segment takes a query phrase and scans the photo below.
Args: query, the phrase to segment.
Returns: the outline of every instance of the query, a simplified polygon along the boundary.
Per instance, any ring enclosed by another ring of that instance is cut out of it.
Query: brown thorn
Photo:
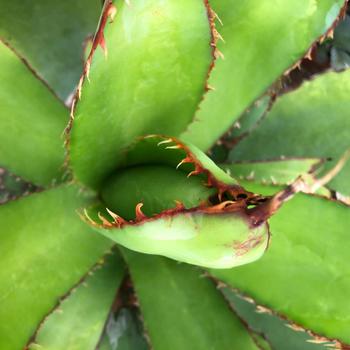
[[[190,172],[187,176],[187,178],[191,177],[191,176],[200,174],[202,172],[198,170],[194,170]]]
[[[99,212],[98,211],[98,216],[99,218],[102,222],[104,226],[112,227],[113,225]]]
[[[214,54],[216,59],[219,58],[223,59],[224,61],[225,57],[224,54],[219,50],[216,48],[215,49]]]
[[[110,19],[111,22],[113,22],[116,14],[117,13],[117,9],[115,5],[111,4],[108,9],[107,11],[107,15]]]
[[[176,208],[176,209],[181,210],[185,209],[185,207],[183,203],[181,201],[175,200]]]
[[[114,219],[115,223],[119,225],[120,226],[127,223],[128,222],[121,217],[109,209],[107,207],[106,210],[110,216]]]
[[[219,188],[218,193],[218,198],[221,203],[222,201],[222,196],[224,192],[225,191],[221,188]]]
[[[89,215],[86,208],[84,208],[84,216],[80,216],[84,219],[87,219],[88,222],[94,226],[97,226],[97,224]]]
[[[184,147],[181,145],[175,145],[173,146],[168,146],[164,148],[166,149],[180,149]]]
[[[148,217],[142,212],[141,208],[143,207],[143,203],[138,203],[136,206],[135,211],[136,215],[136,219],[137,221],[141,221],[145,219],[146,218]]]
[[[179,163],[176,167],[177,170],[182,164],[188,163],[192,163],[194,161],[189,157],[187,157],[185,158],[179,162]]]
[[[164,140],[157,143],[157,146],[161,146],[160,145],[169,143],[173,142],[173,139],[169,138],[169,139]]]
[[[216,90],[215,87],[211,86],[210,84],[206,84],[206,88],[209,92],[209,90],[213,91]]]
[[[211,10],[211,11],[213,15],[214,18],[217,19],[220,24],[223,25],[223,22],[222,21],[216,12],[212,9]]]
[[[215,37],[216,41],[218,39],[225,43],[225,40],[224,39],[219,32],[215,29],[213,30]]]

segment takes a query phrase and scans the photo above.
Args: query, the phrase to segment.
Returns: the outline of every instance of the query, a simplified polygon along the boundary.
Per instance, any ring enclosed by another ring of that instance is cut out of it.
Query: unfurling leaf
[[[123,169],[110,178],[102,190],[102,196],[108,208],[106,212],[99,213],[90,222],[99,232],[127,248],[144,253],[161,255],[177,260],[201,266],[216,268],[228,268],[248,263],[260,258],[268,245],[269,231],[265,218],[257,220],[254,210],[249,207],[261,199],[256,195],[246,191],[232,178],[219,168],[203,153],[194,146],[181,143],[175,139],[152,135],[141,139],[128,150],[122,163]],[[94,215],[95,208],[87,214]],[[161,190],[163,196],[158,196]]]

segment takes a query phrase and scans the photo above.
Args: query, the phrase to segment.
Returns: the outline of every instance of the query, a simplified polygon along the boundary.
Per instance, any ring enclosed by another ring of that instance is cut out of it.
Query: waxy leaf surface
[[[253,264],[230,270],[211,270],[212,274],[256,300],[256,302],[272,309],[296,323],[321,335],[341,340],[350,345],[349,329],[350,325],[350,305],[348,301],[348,291],[350,287],[350,271],[348,262],[349,242],[348,236],[349,232],[350,209],[344,205],[321,198],[304,195],[298,195],[282,207],[279,212],[270,219],[270,226],[272,234],[271,244],[268,250],[261,259]],[[263,186],[254,186],[255,190],[263,192],[274,192],[273,188],[267,187],[265,191]]]
[[[231,175],[239,179],[246,180],[252,180],[259,183],[275,185],[291,184],[300,174],[307,174],[320,164],[320,159],[314,158],[306,159],[296,159],[264,161],[235,163],[229,164],[221,164],[220,167],[225,170]]]
[[[0,206],[0,220],[1,224],[0,243],[0,253],[1,257],[0,268],[0,348],[10,350],[22,349],[34,333],[42,319],[54,308],[60,297],[67,293],[79,280],[111,246],[110,242],[95,234],[77,215],[76,210],[89,205],[90,199],[78,194],[80,188],[67,185],[9,202]]]
[[[179,264],[167,259],[155,256],[147,256],[123,250],[123,252],[130,269],[131,276],[143,315],[146,329],[150,338],[151,345],[154,350],[170,349],[175,350],[182,350],[189,347],[194,350],[210,349],[215,350],[228,350],[235,349],[254,350],[258,349],[241,322],[231,310],[212,282],[203,277],[200,270],[185,264]]]
[[[112,305],[125,272],[123,262],[115,251],[113,255],[109,255],[94,268],[90,271],[88,275],[58,306],[44,321],[29,348],[31,350],[57,350],[62,349],[73,350],[95,350],[99,341]]]
[[[341,8],[344,4],[344,0],[324,0],[320,1],[308,0],[299,0],[293,1],[277,0],[272,3],[268,0],[258,1],[251,0],[245,1],[211,0],[210,5],[217,14],[223,25],[216,21],[216,28],[226,42],[218,41],[218,48],[224,54],[224,59],[217,59],[209,80],[209,85],[214,89],[209,92],[200,105],[194,122],[179,138],[193,143],[204,150],[209,149],[213,144],[255,100],[261,96],[269,86],[304,55],[315,40],[327,31],[339,14]]]
[[[350,104],[349,94],[350,90],[350,70],[342,73],[330,72],[316,78],[312,81],[306,82],[297,90],[284,95],[277,100],[272,109],[260,126],[251,133],[247,138],[243,140],[231,151],[230,160],[264,160],[283,156],[288,157],[309,157],[332,158],[335,162],[329,162],[326,169],[333,165],[350,146],[350,120],[349,116]],[[348,162],[337,176],[329,183],[329,187],[336,190],[345,195],[350,195],[349,179],[350,175],[350,163]]]
[[[62,177],[62,167],[64,160],[64,152],[62,134],[68,119],[68,111],[64,106],[47,88],[41,81],[37,79],[16,54],[0,41],[0,61],[1,65],[0,76],[0,121],[1,125],[0,132],[0,165],[6,168],[27,180],[42,186],[50,185],[54,180]]]
[[[102,212],[106,219],[100,218],[91,223],[97,231],[121,245],[138,252],[161,255],[192,264],[215,268],[228,268],[254,261],[263,254],[268,244],[269,234],[266,222],[256,223],[250,216],[248,205],[249,196],[255,196],[237,185],[236,181],[213,163],[207,156],[194,146],[185,145],[175,139],[153,135],[140,140],[126,153],[124,163],[129,166],[118,172],[107,181],[102,192],[102,196],[108,208],[114,210],[115,214]],[[149,217],[140,209],[144,205]],[[168,191],[163,190],[168,187],[172,189]]]
[[[1,11],[0,38],[8,42],[25,58],[41,77],[45,79],[61,99],[65,100],[77,84],[82,71],[84,41],[88,36],[93,34],[96,28],[101,10],[101,0],[78,0],[72,1],[68,0],[52,1],[41,0],[29,1],[12,0],[12,1],[0,0]]]
[[[106,57],[101,48],[97,48],[93,55],[89,77],[90,83],[86,79],[81,92],[81,100],[77,102],[70,143],[70,151],[71,164],[77,179],[89,185],[96,186],[117,166],[122,150],[132,142],[135,137],[151,133],[161,133],[175,136],[184,130],[192,118],[205,88],[205,82],[212,58],[211,37],[207,9],[203,1],[191,0],[169,1],[153,1],[142,0],[133,2],[129,7],[124,1],[115,2],[117,10],[113,23],[108,22],[104,30]]]
[[[243,320],[249,324],[250,329],[259,334],[263,334],[271,345],[270,350],[325,350],[324,344],[317,344],[309,342],[314,339],[301,329],[297,330],[292,328],[287,321],[275,315],[264,312],[260,312],[253,300],[248,301],[228,287],[223,287],[221,290],[236,312]]]

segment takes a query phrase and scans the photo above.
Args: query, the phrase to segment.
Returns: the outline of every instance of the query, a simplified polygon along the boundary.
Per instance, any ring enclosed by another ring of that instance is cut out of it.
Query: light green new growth
[[[153,135],[137,141],[124,156],[122,163],[124,170],[117,173],[108,180],[102,191],[102,195],[107,207],[114,211],[103,214],[101,225],[93,222],[92,225],[102,234],[127,248],[144,253],[162,255],[180,261],[201,266],[216,268],[229,268],[251,262],[259,258],[267,248],[269,233],[265,221],[256,225],[249,215],[246,199],[255,196],[238,186],[236,181],[218,167],[204,154],[194,146],[182,144],[175,139]],[[159,195],[159,189],[170,188],[164,195]],[[150,217],[146,216],[141,209],[143,205]]]

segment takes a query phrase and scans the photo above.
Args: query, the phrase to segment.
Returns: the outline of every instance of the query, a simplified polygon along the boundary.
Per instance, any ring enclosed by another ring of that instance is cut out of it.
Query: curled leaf
[[[314,179],[310,184],[310,179],[302,175],[284,189],[269,197],[264,197],[246,190],[193,145],[185,144],[174,138],[156,135],[150,135],[138,139],[130,148],[125,151],[118,170],[106,181],[101,193],[102,197],[108,208],[95,208],[86,214],[87,221],[99,232],[121,245],[141,253],[161,255],[183,262],[211,268],[230,268],[252,262],[261,257],[269,244],[269,232],[267,220],[278,211],[283,204],[299,192],[314,193],[340,171],[349,156],[348,151],[333,169],[321,179]]]
[[[225,172],[219,168],[203,153],[192,145],[186,145],[175,139],[162,136],[151,135],[140,139],[125,153],[122,165],[123,169],[110,177],[102,191],[102,196],[108,207],[107,211],[89,210],[89,223],[99,232],[129,249],[144,253],[161,255],[192,264],[214,268],[229,268],[251,262],[259,258],[268,246],[269,232],[266,221],[254,222],[250,214],[251,207],[264,198],[247,191]]]

